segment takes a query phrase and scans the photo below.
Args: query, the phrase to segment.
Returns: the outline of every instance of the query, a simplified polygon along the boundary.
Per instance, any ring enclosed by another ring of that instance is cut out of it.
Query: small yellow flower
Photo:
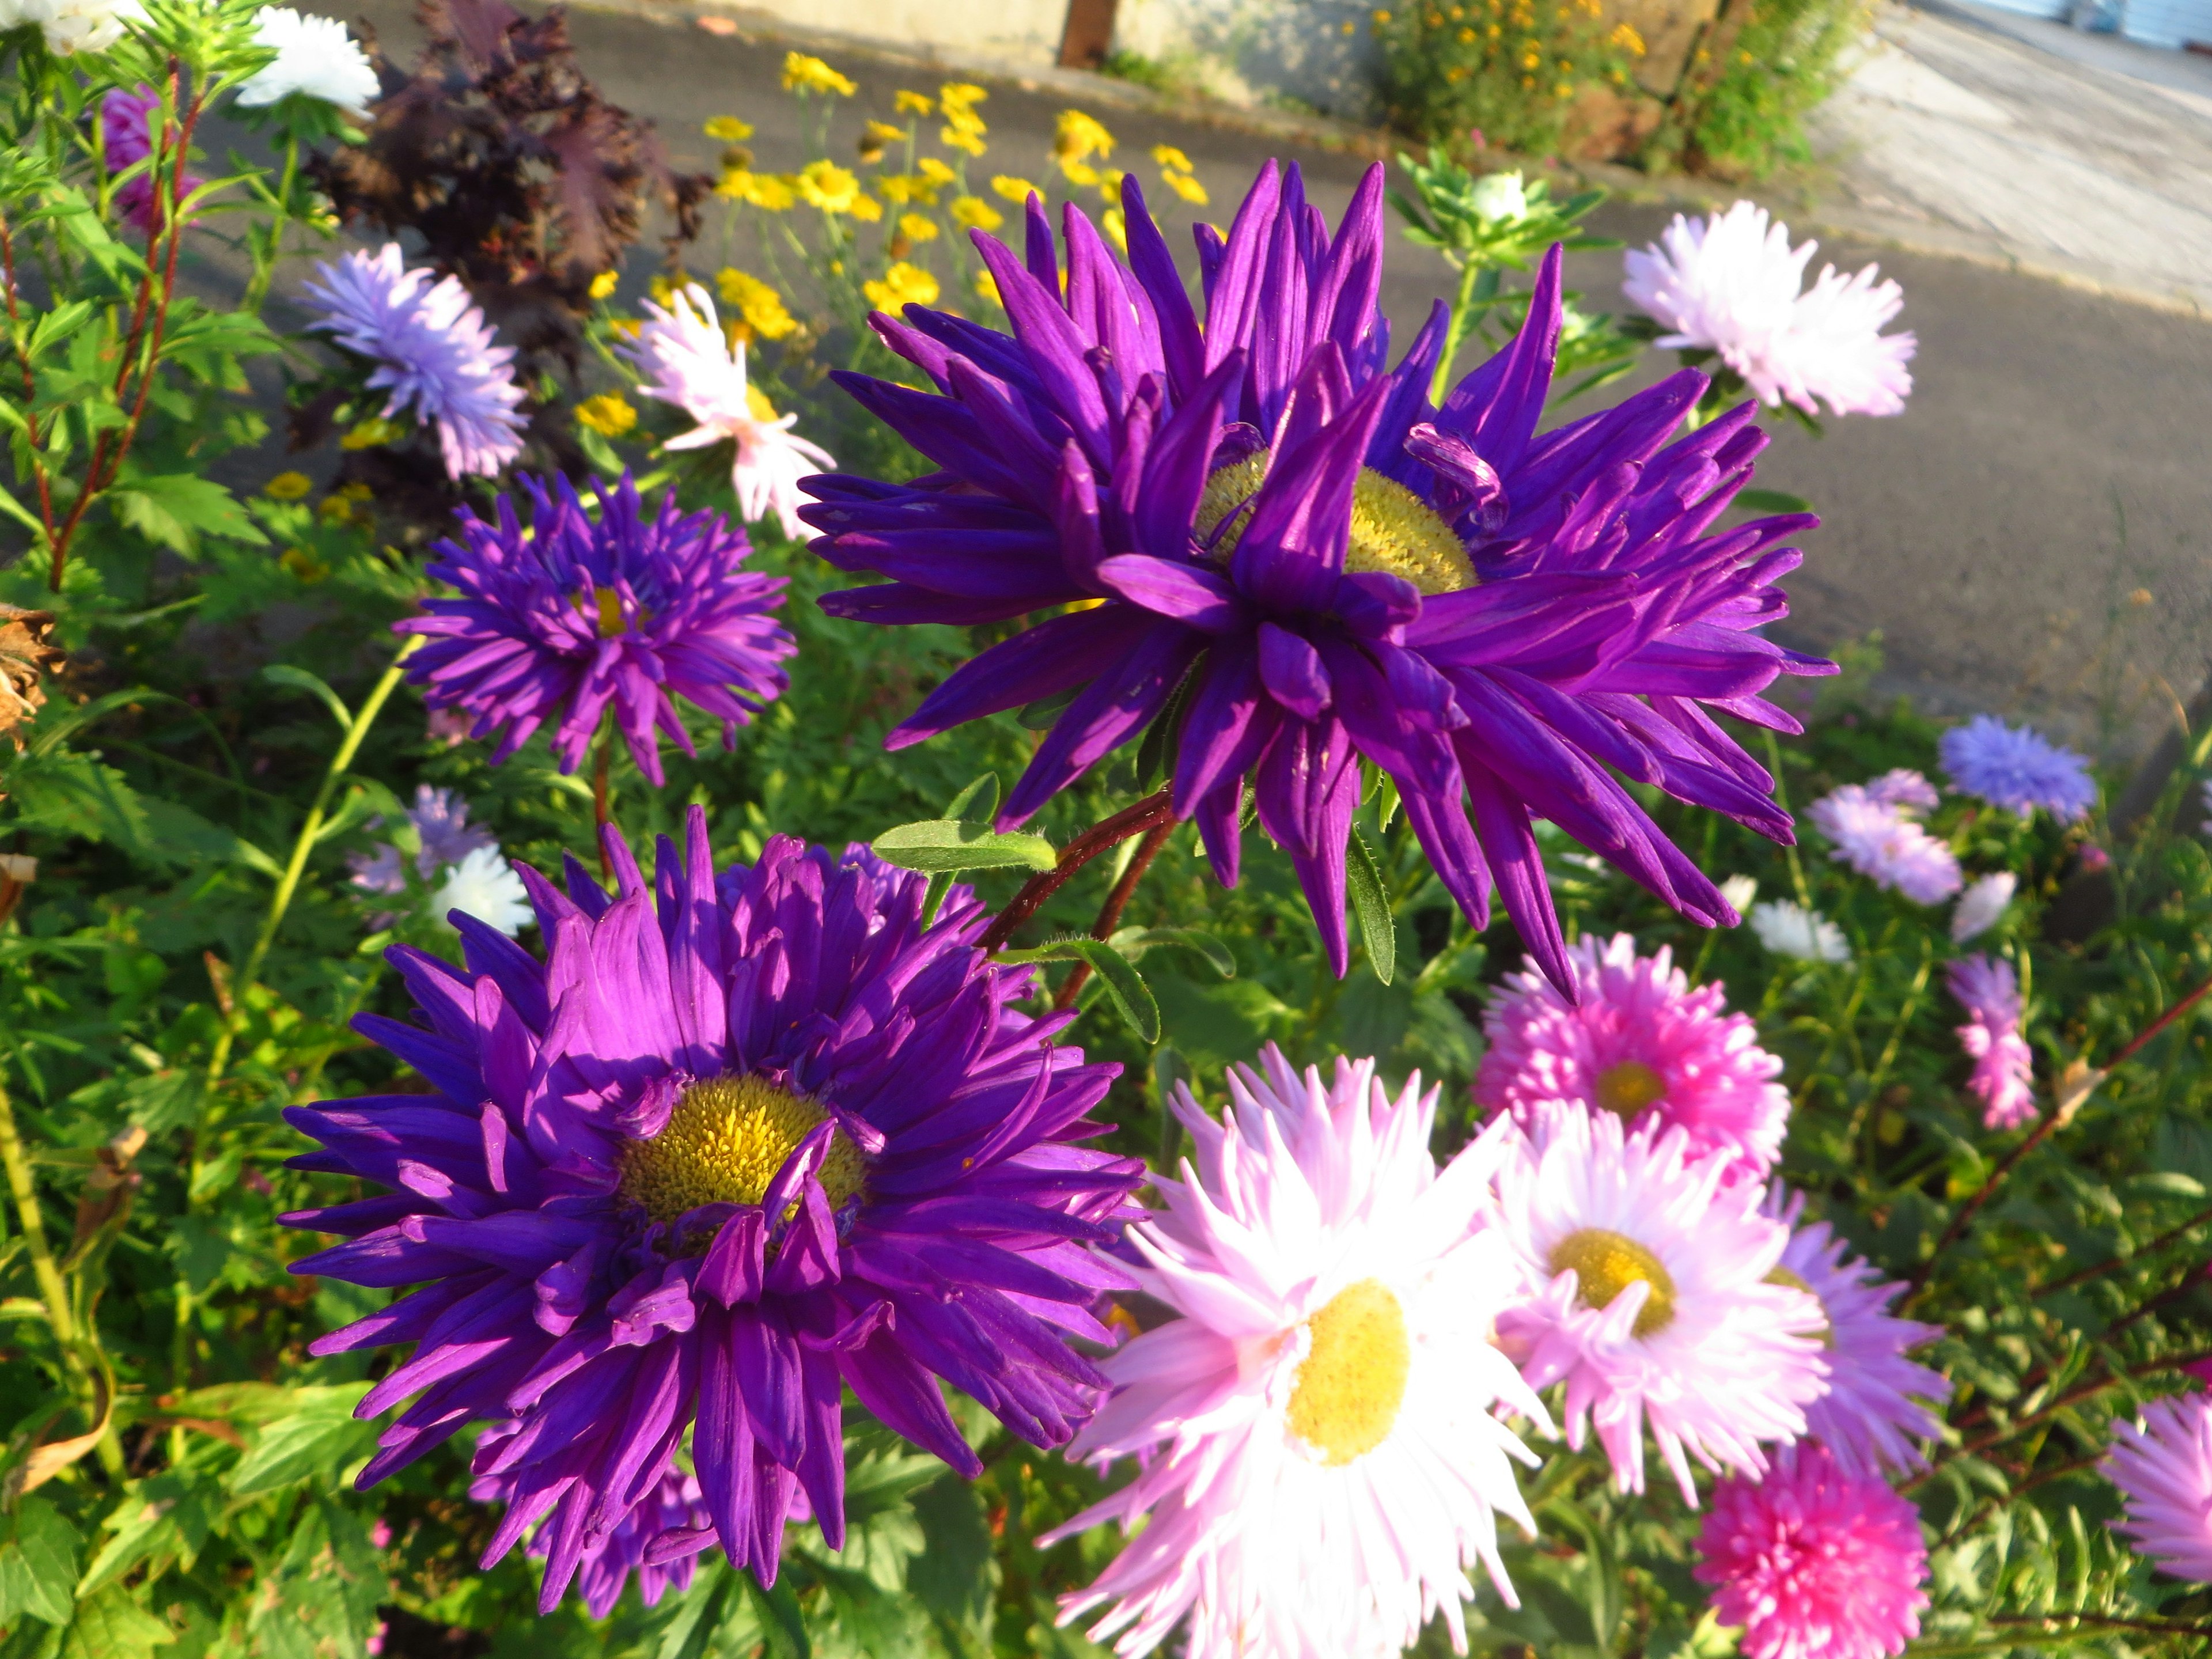
[[[1608,37],[1608,43],[1638,58],[1645,55],[1648,49],[1639,33],[1629,23],[1623,21],[1615,27]]]
[[[759,173],[748,169],[734,168],[725,171],[715,187],[715,194],[732,199],[746,202],[768,211],[787,211],[797,201],[795,181],[787,176]]]
[[[902,216],[897,222],[900,233],[910,241],[919,243],[933,240],[940,234],[939,228],[934,220],[918,213],[908,213]]]
[[[1182,200],[1194,205],[1201,206],[1207,204],[1209,198],[1206,188],[1189,172],[1180,172],[1170,169],[1163,172],[1164,182]]]
[[[904,142],[908,136],[904,129],[870,118],[866,124],[857,146],[859,156],[863,161],[872,163],[878,160],[889,146]]]
[[[341,448],[350,451],[387,445],[405,436],[411,428],[380,416],[371,416],[357,423],[341,438]]]
[[[973,285],[974,291],[979,298],[993,304],[1001,304],[1000,295],[994,276],[987,267],[977,271]]]
[[[1126,254],[1127,248],[1126,218],[1124,211],[1119,205],[1107,207],[1100,216],[1101,228],[1116,247]]]
[[[610,438],[620,437],[636,425],[638,413],[618,392],[595,395],[578,404],[574,412],[578,422],[588,429]]]
[[[1188,173],[1194,171],[1194,166],[1185,152],[1172,145],[1164,143],[1154,147],[1151,153],[1152,158],[1160,168]]]
[[[853,173],[823,158],[807,164],[796,176],[794,183],[799,198],[826,214],[849,213],[860,195],[857,177]]]
[[[635,340],[641,334],[642,320],[638,319],[614,319],[610,320],[609,325],[613,331],[627,338]]]
[[[1574,88],[1571,82],[1563,80],[1558,83],[1554,89],[1555,97],[1564,100],[1572,96]]]
[[[953,185],[957,181],[957,175],[951,167],[936,157],[923,157],[917,164],[917,170],[921,179],[933,188],[945,188]]]
[[[1392,13],[1385,9],[1377,9],[1372,12],[1372,19],[1376,24],[1388,25],[1392,20]]]
[[[896,112],[926,118],[932,114],[934,107],[933,100],[927,95],[908,90],[900,90],[896,93],[894,100]]]
[[[775,289],[766,283],[739,270],[727,266],[716,273],[716,286],[725,304],[736,309],[753,333],[769,341],[783,338],[799,327]]]
[[[732,116],[719,116],[704,123],[702,130],[705,135],[720,142],[729,143],[743,143],[753,135],[754,127],[749,123]]]
[[[304,473],[295,471],[286,471],[273,477],[264,485],[263,493],[272,500],[283,502],[295,501],[304,497],[313,488],[312,480]]]
[[[306,548],[295,546],[287,550],[279,558],[279,565],[303,584],[313,584],[330,575],[329,567],[319,561]]]
[[[794,52],[787,52],[783,67],[782,85],[786,90],[804,93],[819,93],[850,96],[857,91],[857,85],[820,58]]]
[[[851,216],[862,222],[873,224],[883,218],[883,209],[879,202],[864,193],[857,195],[848,210]]]
[[[908,304],[932,305],[941,294],[938,279],[927,270],[902,260],[890,264],[882,280],[863,283],[863,294],[878,310],[896,313]]]
[[[746,392],[748,412],[755,420],[765,422],[774,422],[779,418],[772,404],[757,386],[748,383]]]
[[[1110,205],[1118,201],[1121,183],[1127,176],[1124,169],[1107,167],[1098,170],[1096,182],[1102,198]]]
[[[593,277],[588,289],[589,297],[595,301],[606,299],[613,294],[617,285],[618,273],[612,270],[601,272]]]
[[[946,83],[940,86],[939,95],[940,104],[948,118],[969,113],[975,104],[988,100],[988,94],[986,89],[970,83]]]
[[[1098,170],[1082,161],[1062,157],[1058,159],[1058,163],[1065,177],[1073,184],[1079,187],[1091,187],[1099,183],[1103,175]]]
[[[994,176],[991,182],[993,191],[1004,198],[1018,205],[1024,204],[1032,193],[1042,197],[1047,194],[1039,186],[1026,179],[1018,176],[1000,174]]]
[[[974,195],[964,195],[952,199],[948,210],[954,221],[964,228],[990,231],[996,229],[1004,222],[1004,216],[981,198]]]
[[[1110,132],[1099,122],[1084,112],[1068,108],[1057,116],[1054,154],[1063,161],[1082,161],[1094,155],[1103,156],[1110,155],[1115,142]]]
[[[946,147],[961,150],[972,156],[979,157],[986,152],[985,130],[981,123],[975,123],[968,125],[957,126],[948,125],[940,129],[939,139]]]
[[[1457,39],[1463,44],[1472,44],[1477,38],[1476,30],[1470,26],[1460,29]]]

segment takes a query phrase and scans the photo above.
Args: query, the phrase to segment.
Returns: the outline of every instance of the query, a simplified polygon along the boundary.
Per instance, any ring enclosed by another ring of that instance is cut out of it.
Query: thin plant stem
[[[0,284],[4,284],[4,301],[11,334],[19,359],[25,396],[24,415],[27,447],[31,457],[42,523],[51,542],[54,530],[51,483],[42,454],[43,441],[36,410],[36,380],[32,361],[24,343],[18,302],[16,270],[12,234],[3,215],[0,216]]]
[[[1108,896],[1091,931],[1091,938],[1103,942],[1112,936],[1140,879],[1171,836],[1176,824],[1171,818],[1148,830]],[[1054,1007],[1063,1010],[1072,1006],[1091,974],[1091,964],[1084,960],[1075,963],[1054,996]]]
[[[281,256],[283,239],[289,206],[297,180],[300,151],[298,136],[288,132],[283,169],[276,199],[276,210],[268,232],[265,250],[258,250],[253,270],[241,303],[241,309],[250,313],[258,314],[274,276],[274,268]]]
[[[2038,1298],[2084,1283],[2151,1256],[2172,1243],[2212,1221],[2212,1209],[2207,1209],[2132,1252],[2082,1269],[2033,1291],[2031,1296]]]
[[[598,848],[602,879],[611,879],[612,870],[605,833],[611,821],[610,776],[612,749],[616,730],[613,713],[611,708],[605,720],[595,755],[592,790],[594,821],[594,844]]]
[[[1441,407],[1449,382],[1450,371],[1473,325],[1474,290],[1484,267],[1470,258],[1461,270],[1444,344],[1432,377],[1429,402]]]
[[[75,1320],[68,1291],[51,1249],[28,1158],[25,1153],[5,1085],[0,1084],[0,1158],[18,1214],[22,1235],[50,1324],[75,1373],[82,1373],[82,1358],[76,1355]]]
[[[324,825],[331,797],[388,699],[401,680],[406,659],[422,644],[424,635],[412,634],[368,696],[342,740],[311,804],[242,971],[233,979],[234,1007],[218,1034],[204,1079],[210,1089],[218,1084],[226,1071],[238,1030],[245,1016],[245,1000],[256,980],[303,875],[307,860]]]
[[[1027,921],[1087,863],[1123,840],[1174,820],[1170,793],[1165,788],[1101,821],[1067,843],[1053,868],[1032,877],[998,915],[978,944],[988,954],[1004,946],[1019,927]]]

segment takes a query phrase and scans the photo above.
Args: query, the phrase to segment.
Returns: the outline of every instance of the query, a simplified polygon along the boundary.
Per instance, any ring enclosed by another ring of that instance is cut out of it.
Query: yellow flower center
[[[1380,1445],[1393,1427],[1403,1400],[1410,1366],[1410,1345],[1403,1310],[1390,1289],[1371,1278],[1355,1283],[1336,1295],[1306,1323],[1310,1346],[1296,1375],[1287,1414],[1291,1432],[1319,1452],[1328,1467],[1346,1466]]]
[[[758,1205],[793,1150],[828,1115],[815,1102],[756,1077],[726,1076],[695,1084],[684,1093],[659,1134],[631,1145],[623,1156],[620,1195],[641,1206],[653,1220],[672,1225],[690,1210],[712,1203]],[[816,1174],[833,1211],[860,1191],[866,1170],[862,1155],[842,1131],[836,1133]]]
[[[1381,573],[1401,577],[1426,596],[1449,593],[1476,586],[1478,580],[1463,544],[1442,518],[1412,490],[1370,468],[1362,468],[1356,480],[1345,569],[1348,573]],[[1250,519],[1252,498],[1267,474],[1270,457],[1261,450],[1216,470],[1206,481],[1194,527],[1218,562],[1226,564]]]
[[[1610,1230],[1589,1228],[1572,1232],[1552,1250],[1548,1270],[1554,1275],[1571,1268],[1578,1274],[1578,1299],[1584,1307],[1598,1311],[1608,1307],[1629,1285],[1640,1282],[1650,1286],[1650,1292],[1632,1326],[1633,1335],[1644,1339],[1663,1330],[1674,1318],[1674,1285],[1667,1270],[1656,1254],[1632,1240]]]
[[[1765,1275],[1763,1282],[1794,1289],[1811,1297],[1823,1310],[1824,1322],[1817,1334],[1822,1346],[1832,1349],[1835,1346],[1832,1323],[1826,1320],[1824,1305],[1807,1281],[1790,1269],[1778,1266]]]
[[[1597,1105],[1630,1121],[1667,1091],[1664,1079],[1653,1067],[1638,1061],[1626,1060],[1606,1068],[1596,1078],[1595,1091]]]
[[[594,589],[599,632],[601,637],[611,638],[627,631],[628,624],[622,612],[620,598],[616,590],[610,586],[601,586]]]

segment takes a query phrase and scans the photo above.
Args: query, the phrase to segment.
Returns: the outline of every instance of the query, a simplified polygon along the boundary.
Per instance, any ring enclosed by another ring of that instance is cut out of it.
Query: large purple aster
[[[597,518],[586,512],[566,478],[520,478],[533,507],[527,530],[517,520],[510,496],[498,498],[496,524],[460,509],[462,541],[441,541],[428,573],[458,589],[459,597],[425,601],[426,615],[394,623],[395,631],[429,636],[406,666],[432,709],[460,708],[474,719],[472,736],[499,738],[494,762],[507,759],[546,721],[556,721],[550,743],[564,773],[578,768],[609,706],[638,766],[656,786],[663,782],[658,736],[665,732],[687,756],[696,752],[674,705],[679,696],[724,721],[724,747],[734,747],[736,729],[789,684],[778,663],[797,647],[773,615],[787,580],[743,568],[752,550],[744,532],[714,513],[681,514],[672,489],[653,514],[645,512],[628,472],[611,490],[600,486]]]
[[[416,1069],[434,1091],[326,1102],[288,1115],[324,1147],[298,1164],[390,1186],[391,1194],[287,1218],[349,1241],[295,1264],[295,1271],[411,1293],[315,1345],[318,1353],[414,1343],[359,1407],[374,1416],[410,1398],[361,1478],[370,1486],[475,1420],[519,1420],[479,1450],[475,1467],[509,1502],[487,1562],[543,1523],[545,1607],[660,1486],[686,1433],[713,1533],[690,1526],[641,1540],[640,1560],[664,1562],[711,1542],[772,1582],[785,1520],[800,1491],[832,1547],[843,1537],[841,1387],[887,1425],[972,1477],[981,1470],[939,1393],[943,1378],[1037,1446],[1062,1444],[1102,1399],[1104,1380],[1063,1338],[1109,1339],[1091,1310],[1100,1292],[1130,1282],[1089,1247],[1113,1238],[1143,1167],[1082,1146],[1115,1071],[1052,1041],[1072,1016],[1024,1016],[1031,972],[988,963],[973,945],[987,923],[974,895],[955,889],[933,925],[921,921],[926,882],[854,849],[843,858],[778,836],[757,864],[714,875],[702,812],[692,809],[684,854],[664,839],[649,883],[611,832],[612,898],[571,860],[566,895],[528,872],[548,962],[462,915],[466,969],[402,946],[389,954],[419,1006],[422,1024],[363,1015],[356,1028]]]
[[[1263,829],[1291,854],[1337,970],[1345,966],[1344,862],[1363,758],[1390,775],[1437,873],[1479,927],[1493,884],[1553,981],[1571,984],[1532,824],[1547,817],[1698,921],[1733,922],[1735,913],[1618,781],[1645,782],[1788,841],[1768,775],[1711,720],[1707,706],[1788,732],[1796,723],[1758,695],[1779,674],[1832,672],[1751,631],[1787,613],[1776,579],[1800,558],[1778,544],[1814,520],[1776,517],[1710,536],[1765,444],[1747,406],[1667,447],[1706,382],[1684,372],[1603,413],[1538,435],[1560,331],[1559,253],[1546,259],[1522,332],[1432,409],[1425,396],[1446,320],[1440,305],[1396,369],[1386,371],[1388,326],[1376,308],[1382,246],[1382,169],[1370,171],[1333,239],[1299,182],[1269,164],[1224,240],[1198,232],[1206,314],[1195,313],[1133,179],[1124,184],[1130,264],[1120,265],[1082,215],[1066,212],[1065,295],[1051,228],[1033,200],[1025,260],[978,234],[1014,331],[1011,337],[916,307],[873,324],[944,395],[843,374],[845,388],[944,470],[907,486],[836,474],[810,481],[817,550],[841,568],[892,580],[824,598],[825,610],[876,623],[986,623],[1073,605],[965,664],[891,736],[896,747],[1004,708],[1067,699],[1001,817],[1012,827],[1182,697],[1175,810],[1198,821],[1221,878],[1236,880],[1239,805],[1249,777]]]

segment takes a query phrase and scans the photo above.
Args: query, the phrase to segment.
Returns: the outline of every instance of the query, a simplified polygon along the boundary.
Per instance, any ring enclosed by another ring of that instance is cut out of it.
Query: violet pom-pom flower
[[[1580,998],[1573,1001],[1533,972],[1513,976],[1484,1013],[1487,1044],[1474,1086],[1474,1099],[1486,1111],[1509,1113],[1524,1130],[1535,1130],[1542,1107],[1555,1101],[1615,1114],[1632,1129],[1682,1127],[1694,1156],[1721,1153],[1729,1160],[1729,1178],[1763,1177],[1779,1155],[1790,1106],[1789,1093],[1778,1081],[1784,1062],[1759,1047],[1755,1024],[1747,1016],[1727,1012],[1724,988],[1715,983],[1692,990],[1666,946],[1650,957],[1638,956],[1633,938],[1623,933],[1607,942],[1586,936],[1568,952]]]
[[[101,133],[106,167],[113,174],[153,156],[161,118],[161,97],[154,88],[141,82],[134,91],[112,90],[103,97],[100,106]],[[131,178],[114,190],[113,205],[126,221],[150,237],[161,226],[168,185],[165,179],[157,182],[150,168]],[[175,180],[176,199],[180,208],[206,181],[186,172]]]
[[[468,474],[493,475],[520,453],[523,420],[516,412],[526,395],[512,379],[513,348],[497,344],[495,334],[455,276],[434,282],[429,270],[404,270],[400,246],[393,241],[374,255],[360,251],[317,266],[319,282],[309,281],[304,293],[324,314],[307,328],[328,333],[343,347],[376,364],[366,384],[390,393],[381,414],[387,420],[411,408],[418,422],[435,422],[447,473],[455,480]]]
[[[323,1146],[298,1165],[391,1187],[391,1193],[286,1218],[347,1240],[295,1264],[295,1271],[411,1293],[313,1346],[319,1354],[413,1343],[358,1407],[374,1417],[410,1399],[360,1477],[369,1486],[477,1419],[520,1424],[478,1455],[474,1473],[505,1481],[510,1504],[485,1553],[495,1561],[541,1522],[549,1544],[541,1606],[556,1606],[585,1558],[658,1490],[685,1434],[714,1534],[732,1562],[772,1581],[794,1492],[803,1490],[831,1548],[844,1537],[840,1392],[847,1385],[880,1422],[972,1477],[981,1468],[939,1393],[943,1378],[1037,1446],[1063,1444],[1102,1398],[1107,1382],[1065,1339],[1111,1340],[1091,1306],[1128,1277],[1089,1247],[1114,1239],[1143,1166],[1083,1146],[1115,1071],[1054,1042],[1073,1015],[1025,1016],[1033,970],[992,965],[975,946],[988,921],[973,894],[954,889],[933,924],[921,920],[927,882],[854,848],[842,859],[778,836],[755,865],[714,873],[703,811],[690,810],[684,851],[663,839],[650,881],[611,830],[611,896],[571,860],[565,894],[526,871],[547,961],[463,917],[465,970],[404,946],[389,953],[428,1027],[364,1014],[355,1028],[416,1071],[435,1092],[354,1098],[290,1109],[289,1121]],[[647,1558],[665,1561],[709,1540],[697,1528],[660,1534]]]
[[[1827,1448],[1846,1476],[1875,1476],[1884,1468],[1907,1473],[1926,1466],[1917,1441],[1936,1435],[1941,1425],[1924,1401],[1941,1407],[1952,1395],[1951,1382],[1939,1373],[1905,1357],[1908,1350],[1940,1337],[1943,1328],[1896,1317],[1887,1310],[1907,1287],[1899,1282],[1882,1279],[1822,1222],[1799,1224],[1805,1200],[1776,1182],[1768,1197],[1765,1211],[1792,1230],[1776,1272],[1817,1299],[1826,1322],[1821,1358],[1826,1369],[1828,1390],[1806,1407],[1808,1434]]]
[[[1693,1577],[1715,1589],[1712,1608],[1721,1624],[1744,1626],[1741,1649],[1748,1659],[1888,1659],[1919,1633],[1919,1613],[1930,1604],[1923,1588],[1929,1567],[1917,1510],[1878,1478],[1850,1476],[1818,1445],[1786,1448],[1761,1481],[1732,1479],[1718,1483],[1698,1544],[1704,1559]]]
[[[2126,1497],[2126,1518],[2115,1528],[2132,1538],[2136,1552],[2175,1577],[2202,1583],[2212,1583],[2212,1396],[2196,1393],[2148,1402],[2139,1423],[2113,1422],[2112,1448],[2102,1471]]]
[[[1984,1104],[1984,1127],[1996,1130],[2018,1127],[2035,1116],[2032,1051],[2021,1030],[2023,1008],[2016,975],[2009,962],[1986,955],[1974,955],[1948,963],[1946,975],[1954,997],[1967,1012],[1970,1023],[1956,1029],[1962,1048],[1977,1062],[1967,1087]]]
[[[1942,733],[1938,750],[1954,787],[2025,817],[2041,808],[2063,824],[2076,822],[2087,815],[2097,799],[2097,786],[2082,756],[2052,744],[2029,727],[2012,727],[1995,717],[1984,714]]]
[[[1936,903],[1959,891],[1964,881],[1959,861],[1946,843],[1928,833],[1911,816],[1923,799],[1932,801],[1933,791],[1917,773],[1892,774],[1871,786],[1844,785],[1812,804],[1806,813],[1817,830],[1835,845],[1830,856],[1919,904]]]
[[[1538,435],[1561,330],[1559,251],[1546,258],[1520,335],[1433,409],[1425,398],[1449,315],[1441,305],[1395,370],[1376,301],[1383,243],[1382,169],[1364,179],[1333,239],[1292,169],[1267,165],[1224,238],[1200,229],[1201,319],[1132,178],[1122,184],[1130,264],[1122,267],[1079,211],[1064,214],[1066,270],[1040,204],[1031,202],[1025,260],[980,233],[975,239],[1009,313],[1011,337],[917,306],[873,325],[943,395],[847,374],[839,383],[944,470],[908,485],[835,474],[807,481],[819,553],[842,568],[892,579],[823,599],[831,612],[884,623],[983,623],[1054,611],[957,670],[890,738],[902,747],[1002,709],[1066,700],[1000,819],[1012,828],[1171,707],[1180,711],[1174,811],[1196,821],[1223,882],[1237,878],[1240,805],[1251,779],[1261,828],[1291,855],[1334,967],[1346,963],[1345,856],[1364,759],[1390,775],[1438,878],[1480,927],[1494,884],[1543,971],[1564,986],[1569,975],[1532,823],[1546,817],[1701,923],[1732,923],[1735,913],[1613,775],[1617,772],[1787,840],[1790,819],[1769,798],[1772,781],[1709,715],[1708,707],[1784,731],[1796,723],[1759,695],[1778,674],[1833,672],[1752,631],[1787,614],[1776,580],[1800,558],[1779,544],[1814,520],[1768,518],[1709,537],[1765,442],[1745,407],[1666,445],[1707,382],[1685,372],[1613,409]]]
[[[566,478],[519,480],[532,505],[526,530],[503,494],[493,524],[460,509],[462,540],[439,542],[428,573],[459,590],[459,596],[425,600],[426,615],[394,624],[395,630],[428,636],[405,668],[433,710],[457,707],[474,716],[474,737],[498,739],[494,763],[511,757],[541,726],[552,721],[551,745],[564,773],[577,769],[609,708],[639,767],[656,786],[664,781],[658,738],[667,734],[687,756],[696,750],[674,706],[678,696],[722,720],[724,748],[734,748],[736,729],[789,683],[777,664],[797,647],[773,616],[786,580],[742,568],[751,550],[744,532],[713,513],[682,514],[672,489],[648,514],[627,471],[616,487],[599,487],[599,515],[588,514]]]

